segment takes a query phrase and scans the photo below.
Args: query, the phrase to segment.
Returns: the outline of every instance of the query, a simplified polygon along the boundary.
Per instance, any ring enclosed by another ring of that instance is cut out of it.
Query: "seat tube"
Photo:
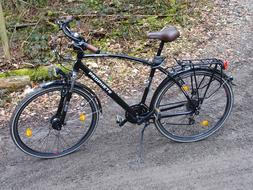
[[[164,46],[164,41],[161,41],[157,52],[157,56],[160,56]]]
[[[147,86],[145,88],[142,98],[141,103],[144,104],[145,104],[148,93],[150,89],[150,87],[152,83],[153,78],[156,70],[156,68],[152,68],[147,82]]]
[[[152,83],[153,78],[156,70],[156,68],[151,68],[151,70],[148,80],[147,85],[144,91],[141,102],[143,104],[145,104],[148,93],[150,89],[150,87]],[[161,41],[157,52],[156,56],[160,56],[164,46],[164,41]]]

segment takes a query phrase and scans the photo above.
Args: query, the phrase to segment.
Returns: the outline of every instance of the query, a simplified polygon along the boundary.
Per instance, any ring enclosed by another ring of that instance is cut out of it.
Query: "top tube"
[[[113,58],[126,59],[142,63],[145,65],[152,66],[152,62],[150,62],[146,60],[139,58],[128,56],[129,55],[119,54],[101,53],[99,54],[84,54],[83,56],[84,60],[86,58],[95,58],[93,57],[101,58],[99,57],[106,58],[104,57]]]

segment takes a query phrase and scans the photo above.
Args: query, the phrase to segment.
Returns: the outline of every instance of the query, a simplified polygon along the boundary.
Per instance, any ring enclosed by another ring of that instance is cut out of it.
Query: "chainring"
[[[141,116],[148,112],[149,111],[148,107],[144,104],[138,104],[130,106],[134,111],[136,114],[136,116]],[[126,120],[132,123],[137,123],[137,117],[133,117],[132,115],[127,112],[125,114],[125,118],[128,119]]]

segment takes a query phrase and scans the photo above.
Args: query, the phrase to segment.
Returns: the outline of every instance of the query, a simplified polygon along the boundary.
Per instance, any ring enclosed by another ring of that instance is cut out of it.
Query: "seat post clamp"
[[[152,68],[158,67],[164,63],[165,61],[165,57],[161,56],[159,56],[155,55],[152,62],[153,64],[152,63]]]

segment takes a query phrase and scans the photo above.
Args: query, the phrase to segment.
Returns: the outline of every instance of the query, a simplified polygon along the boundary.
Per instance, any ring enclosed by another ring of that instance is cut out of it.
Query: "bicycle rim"
[[[50,121],[58,108],[62,86],[56,86],[45,89],[42,89],[26,98],[17,108],[13,115],[11,123],[11,134],[15,144],[23,151],[28,154],[36,157],[45,158],[54,158],[63,156],[71,153],[78,149],[92,134],[97,124],[99,111],[93,98],[87,93],[78,88],[73,88],[73,94],[68,107],[65,123],[60,131],[53,129]]]
[[[202,70],[197,70],[195,71],[190,71],[180,74],[179,78],[180,78],[179,82],[183,85],[184,90],[188,93],[191,99],[197,99],[197,96],[201,97],[205,96],[198,115],[194,114],[190,115],[183,115],[172,117],[162,118],[155,121],[155,125],[162,134],[168,138],[178,142],[192,142],[204,139],[216,132],[224,123],[230,114],[233,103],[233,93],[231,88],[225,79],[221,78],[220,75],[215,74],[210,71]],[[186,112],[190,110],[190,106],[189,102],[178,85],[171,81],[164,85],[158,94],[154,106],[162,111],[167,106],[171,106],[184,105],[173,109],[164,112],[169,115]],[[207,91],[205,95],[205,93],[211,78],[213,78]],[[197,85],[199,89],[197,95],[196,91]]]

